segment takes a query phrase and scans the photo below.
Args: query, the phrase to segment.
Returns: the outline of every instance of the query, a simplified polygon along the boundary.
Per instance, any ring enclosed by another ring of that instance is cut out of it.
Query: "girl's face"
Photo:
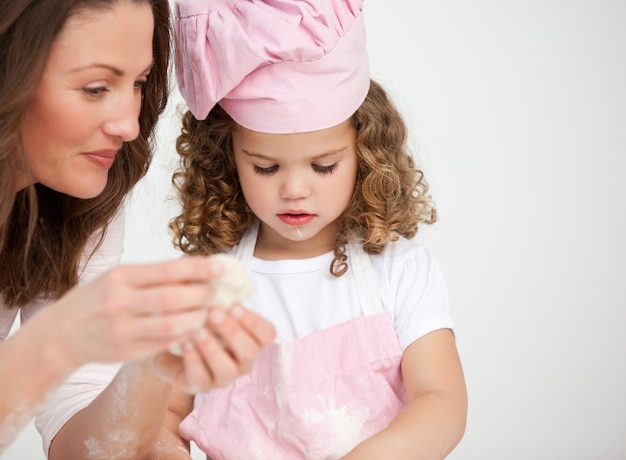
[[[106,185],[108,173],[123,143],[134,140],[139,134],[138,120],[143,89],[152,65],[153,16],[150,4],[121,1],[106,9],[82,11],[70,17],[54,42],[41,80],[27,108],[21,134],[27,163],[30,170],[31,182],[40,183],[59,192],[81,198],[91,198],[100,194]],[[26,174],[17,177],[20,188],[27,186]]]
[[[234,157],[243,193],[250,208],[262,223],[255,253],[260,258],[304,258],[329,252],[334,246],[337,219],[349,203],[355,184],[358,158],[355,145],[356,133],[349,120],[336,126],[319,131],[291,134],[265,134],[238,127],[233,134]]]

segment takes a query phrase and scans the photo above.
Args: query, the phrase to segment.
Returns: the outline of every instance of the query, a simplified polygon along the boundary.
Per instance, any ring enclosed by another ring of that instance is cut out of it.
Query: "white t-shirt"
[[[76,384],[72,383],[73,376],[50,396],[46,401],[44,407],[36,419],[36,425],[43,438],[44,450],[47,454],[50,442],[62,426],[77,412],[88,405],[102,390],[110,382],[120,366],[118,363],[110,365],[87,365],[81,372],[81,382]],[[87,259],[97,241],[99,234],[87,245],[81,263],[80,285],[94,279],[119,264],[123,253],[124,231],[124,214],[121,210],[108,226],[105,238],[101,246],[91,258]],[[39,298],[21,308],[7,308],[0,300],[0,340],[4,340],[9,333],[19,310],[21,322],[26,321],[42,308],[51,303],[48,299]]]
[[[353,271],[349,269],[342,277],[336,277],[329,273],[333,252],[309,259],[272,261],[252,258],[249,275],[253,288],[251,296],[244,302],[245,306],[257,312],[274,324],[277,332],[277,342],[281,343],[328,328],[362,315],[353,277]],[[440,267],[432,255],[425,247],[401,237],[398,241],[388,244],[382,253],[370,256],[384,310],[390,315],[403,349],[422,336],[434,330],[453,327],[449,306],[447,290]]]

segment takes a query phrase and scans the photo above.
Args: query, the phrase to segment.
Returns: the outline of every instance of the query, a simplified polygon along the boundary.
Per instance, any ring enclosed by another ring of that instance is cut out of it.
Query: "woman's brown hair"
[[[366,252],[372,254],[381,253],[387,242],[397,240],[399,235],[409,238],[414,237],[420,224],[429,224],[435,222],[436,214],[422,171],[416,168],[414,159],[407,149],[407,132],[405,122],[385,91],[378,83],[371,81],[369,91],[364,102],[351,118],[356,130],[356,148],[359,159],[355,189],[349,204],[341,217],[341,229],[335,243],[335,257],[329,270],[338,277],[347,271],[346,244],[350,238],[359,238]],[[237,125],[217,104],[204,121],[197,121],[189,111],[184,114],[182,131],[177,140],[177,148],[182,166],[173,175],[173,183],[179,194],[182,205],[182,213],[171,221],[170,226],[174,234],[174,244],[187,254],[209,254],[227,251],[239,242],[244,233],[253,223],[255,219],[247,205],[240,187],[232,150],[232,133]]]
[[[11,0],[0,5],[0,181],[2,189],[0,197],[0,293],[3,303],[9,306],[23,306],[38,296],[57,298],[78,283],[81,259],[84,250],[91,237],[98,237],[96,249],[104,237],[108,224],[120,209],[125,197],[133,187],[146,173],[152,157],[152,146],[156,124],[167,103],[169,90],[171,39],[170,9],[168,0]],[[124,144],[109,174],[105,190],[93,199],[79,199],[55,191],[40,184],[32,185],[16,193],[16,170],[27,170],[21,146],[21,124],[25,109],[41,78],[54,39],[70,16],[86,10],[106,10],[121,1],[151,4],[154,18],[153,67],[143,94],[139,124],[140,130],[138,138]]]

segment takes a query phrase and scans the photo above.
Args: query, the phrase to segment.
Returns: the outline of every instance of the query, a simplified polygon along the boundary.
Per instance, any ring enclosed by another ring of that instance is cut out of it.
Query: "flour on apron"
[[[180,425],[180,432],[186,439],[193,440],[212,460],[257,460],[282,459],[332,460],[343,456],[361,442],[384,428],[404,408],[405,400],[400,368],[402,350],[390,317],[383,309],[369,257],[357,243],[348,246],[349,263],[354,275],[362,315],[340,324],[282,344],[273,344],[261,351],[251,372],[237,379],[228,387],[210,392],[199,398],[193,411]],[[256,240],[256,231],[250,231],[244,237],[235,254],[245,267],[249,267]]]

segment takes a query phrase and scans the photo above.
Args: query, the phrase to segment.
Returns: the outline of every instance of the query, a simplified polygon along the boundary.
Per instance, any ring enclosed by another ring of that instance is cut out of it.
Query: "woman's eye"
[[[98,96],[110,90],[106,87],[95,87],[93,88],[84,88],[83,91],[87,94],[91,96]]]
[[[314,171],[322,175],[331,174],[335,171],[337,167],[337,163],[335,163],[331,165],[324,165],[326,166],[313,164],[312,167]]]
[[[254,165],[254,172],[259,175],[270,175],[278,171],[278,165],[276,165],[268,167],[262,167]]]
[[[136,80],[134,85],[136,89],[138,89],[142,90],[142,91],[150,86],[150,83],[146,80],[138,80],[137,82]]]

